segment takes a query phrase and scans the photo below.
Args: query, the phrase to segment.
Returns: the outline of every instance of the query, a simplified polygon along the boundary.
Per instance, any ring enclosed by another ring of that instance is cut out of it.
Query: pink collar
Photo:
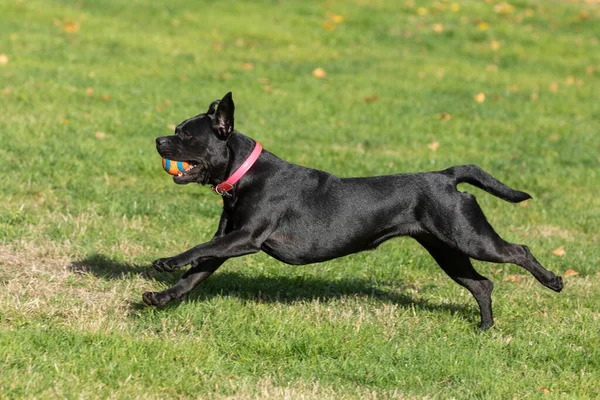
[[[211,188],[217,194],[223,196],[233,189],[233,187],[247,172],[254,164],[259,157],[262,151],[262,146],[257,142],[255,142],[255,146],[253,150],[246,160],[242,164],[228,179],[221,183]]]

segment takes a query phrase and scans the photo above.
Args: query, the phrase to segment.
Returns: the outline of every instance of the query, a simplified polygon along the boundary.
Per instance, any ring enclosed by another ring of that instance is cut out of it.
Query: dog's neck
[[[223,174],[210,183],[214,185],[220,183],[227,179],[230,175],[240,167],[253,151],[256,142],[252,139],[236,131],[234,131],[228,140],[227,146],[229,153],[229,160],[228,165]]]

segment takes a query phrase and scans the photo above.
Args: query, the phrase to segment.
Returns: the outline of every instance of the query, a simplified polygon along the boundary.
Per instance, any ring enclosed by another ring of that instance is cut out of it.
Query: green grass
[[[430,2],[360,0],[350,1],[156,2],[11,0],[0,4],[0,121],[2,190],[0,196],[0,398],[91,398],[480,398],[600,398],[600,250],[598,230],[600,223],[600,72],[599,7],[587,2],[511,1],[512,9],[497,1]],[[158,311],[141,305],[141,292],[165,289],[179,276],[151,272],[152,259],[172,255],[210,238],[218,221],[221,201],[207,187],[174,185],[161,168],[153,138],[170,133],[170,126],[207,109],[209,102],[232,90],[237,107],[236,128],[287,160],[347,177],[442,169],[455,164],[476,163],[510,186],[531,193],[535,199],[524,205],[511,205],[467,185],[460,188],[476,194],[490,221],[506,240],[527,244],[542,264],[559,275],[572,268],[580,275],[565,277],[566,288],[560,296],[544,288],[517,266],[476,263],[477,270],[494,280],[495,329],[482,334],[477,331],[478,311],[471,296],[443,274],[426,252],[408,238],[389,241],[376,250],[313,266],[288,267],[262,254],[230,260],[186,301]],[[328,73],[324,79],[313,78],[312,71],[320,66]],[[551,253],[561,245],[566,251],[562,258]],[[483,104],[473,100],[478,93],[486,94]],[[342,15],[342,23],[331,22],[333,15]]]

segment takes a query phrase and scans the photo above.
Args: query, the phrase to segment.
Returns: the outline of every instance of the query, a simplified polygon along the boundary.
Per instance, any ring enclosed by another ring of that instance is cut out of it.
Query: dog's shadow
[[[236,272],[228,272],[225,267],[206,280],[188,295],[187,301],[204,301],[219,296],[233,297],[247,301],[291,303],[318,300],[322,302],[351,297],[365,297],[406,308],[412,308],[456,314],[470,321],[474,321],[475,310],[471,306],[452,304],[434,304],[425,299],[416,299],[407,292],[414,288],[401,282],[394,282],[392,290],[384,290],[375,286],[366,279],[345,278],[333,281],[312,276],[251,276]],[[71,270],[78,273],[89,273],[103,279],[122,279],[137,276],[171,285],[177,281],[183,272],[175,273],[159,273],[147,265],[140,265],[118,261],[100,254],[96,254],[71,264]],[[139,309],[146,306],[140,301],[131,304],[132,308]],[[174,302],[165,308],[177,307],[178,302]]]

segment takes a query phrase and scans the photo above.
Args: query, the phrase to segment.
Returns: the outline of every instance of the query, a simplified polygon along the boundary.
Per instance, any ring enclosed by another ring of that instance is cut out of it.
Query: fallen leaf
[[[486,97],[484,93],[482,91],[474,96],[474,100],[478,103],[482,103],[484,102]]]
[[[566,83],[570,85],[571,85],[575,83],[575,80],[573,76],[568,76],[566,80]]]
[[[593,66],[587,66],[586,69],[586,73],[589,75],[593,75],[595,70]]]
[[[544,395],[549,395],[551,391],[550,388],[543,386],[539,386],[538,388],[539,390],[544,392],[546,394]]]
[[[442,24],[437,23],[433,25],[433,31],[437,33],[442,33],[444,29]]]
[[[509,282],[519,283],[521,282],[521,278],[517,275],[507,275],[504,279],[504,281]]]
[[[452,119],[452,115],[448,113],[444,112],[443,112],[440,114],[440,118],[444,120],[450,120]]]
[[[189,81],[189,78],[188,77],[184,75],[180,75],[179,78],[181,81],[185,82]]]
[[[378,95],[374,95],[372,96],[368,96],[364,98],[364,101],[368,103],[376,102],[379,98],[379,96]]]
[[[530,100],[533,101],[537,101],[539,97],[538,93],[537,92],[533,92],[530,96]]]
[[[529,205],[530,201],[530,199],[527,199],[523,201],[519,204],[521,205],[519,206],[526,207]]]
[[[433,139],[433,141],[429,144],[426,146],[435,153],[438,149],[440,145],[440,144],[437,140]]]
[[[491,44],[491,49],[494,51],[498,51],[498,50],[500,46],[500,42],[496,40],[492,40],[490,46]]]
[[[562,245],[557,248],[553,250],[552,251],[553,254],[559,257],[563,257],[566,253],[563,245]]]
[[[508,344],[512,341],[512,337],[508,336],[510,337],[506,337],[504,341],[507,345]]]
[[[496,64],[490,64],[486,66],[486,70],[490,72],[497,72],[498,70],[498,68]]]
[[[428,14],[428,9],[423,7],[418,7],[416,11],[418,15],[423,16]]]
[[[312,74],[313,74],[314,77],[319,79],[323,78],[327,75],[324,69],[319,67],[314,70]]]
[[[92,79],[96,78],[95,77],[95,72],[92,71],[88,73],[88,77]]]
[[[8,63],[9,59],[7,55],[5,54],[0,54],[0,65],[4,65]]]
[[[477,28],[481,31],[485,31],[489,28],[489,24],[487,22],[483,21],[482,21],[477,24]]]
[[[589,14],[583,11],[581,11],[578,15],[579,20],[587,20],[589,18]]]
[[[95,133],[95,137],[100,140],[103,140],[107,138],[107,134],[103,132],[99,131],[96,131]]]
[[[168,124],[167,127],[170,131],[174,131],[176,129],[176,125],[174,124]]]
[[[68,22],[64,23],[64,28],[65,32],[70,33],[74,33],[79,31],[80,27],[79,23],[75,22]]]
[[[514,84],[508,87],[509,91],[514,92],[518,92],[519,88],[518,84]]]
[[[556,82],[552,82],[549,86],[549,89],[554,92],[557,92],[558,90],[558,84]]]
[[[268,85],[264,87],[264,90],[269,93],[271,93],[273,90],[272,86]]]
[[[92,96],[94,93],[94,92],[93,88],[89,87],[86,88],[86,93],[88,96]]]
[[[338,24],[342,23],[344,21],[344,17],[341,15],[334,15],[330,18],[334,23]]]
[[[257,81],[262,84],[267,84],[271,81],[267,78],[263,78],[265,77],[261,78],[258,78]]]
[[[107,102],[110,101],[110,96],[106,94],[104,94],[103,96],[102,94],[102,99]]]
[[[328,21],[324,21],[322,25],[324,29],[331,31],[335,30],[336,27],[335,26],[332,22]]]
[[[252,63],[244,63],[241,65],[242,69],[248,70],[252,70],[254,66]]]
[[[455,2],[451,4],[450,8],[452,12],[456,12],[455,13],[460,11],[460,4]]]
[[[7,95],[11,93],[12,91],[12,87],[8,86],[6,87],[2,90],[3,95],[4,94],[8,94]]]
[[[559,139],[559,135],[557,133],[553,133],[550,137],[550,141],[553,142],[557,142]]]
[[[571,269],[567,269],[563,274],[563,277],[567,277],[579,275],[579,274],[580,273],[575,270]]]
[[[508,15],[513,13],[515,9],[515,7],[510,4],[506,2],[501,2],[503,3],[496,4],[494,7],[494,11],[499,14],[504,15]]]

